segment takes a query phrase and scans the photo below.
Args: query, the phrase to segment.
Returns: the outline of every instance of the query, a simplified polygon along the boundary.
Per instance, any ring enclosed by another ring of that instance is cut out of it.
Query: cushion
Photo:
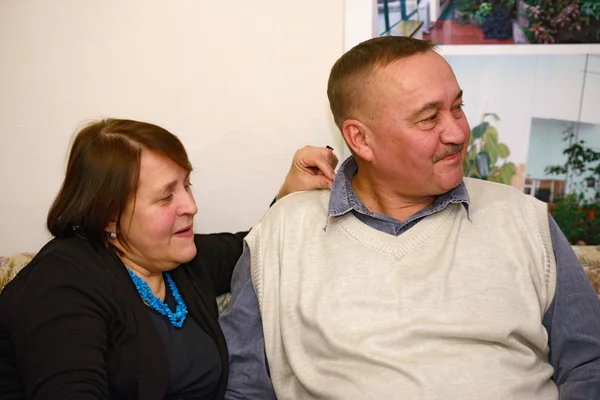
[[[16,275],[22,268],[30,262],[33,257],[34,257],[35,253],[17,253],[10,256],[0,256],[0,292]]]
[[[35,254],[36,253],[18,253],[5,257],[0,255],[0,292],[16,275],[21,269],[31,261]],[[228,306],[230,298],[230,294],[224,294],[216,298],[219,314]]]

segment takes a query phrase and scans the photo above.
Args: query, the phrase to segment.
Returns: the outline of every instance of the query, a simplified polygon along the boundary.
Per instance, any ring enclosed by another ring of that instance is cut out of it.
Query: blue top
[[[543,324],[547,331],[550,351],[548,362],[554,367],[553,379],[559,388],[561,400],[590,399],[600,399],[600,302],[570,245],[553,218],[549,214],[550,230],[557,267],[557,283],[554,299],[543,319]],[[230,372],[226,399],[267,400],[276,398],[270,379],[265,351],[262,324],[257,298],[251,280],[249,250],[246,245],[234,271],[231,290],[232,296],[229,307],[220,317],[219,321],[226,338],[229,352]],[[394,235],[401,235],[425,217],[442,210],[452,203],[462,203],[468,212],[470,196],[464,183],[436,199],[434,203],[403,221],[399,221],[386,215],[369,211],[352,189],[352,180],[358,169],[355,160],[351,157],[342,164],[333,183],[329,205],[329,216],[338,216],[351,212],[364,223],[373,228]]]
[[[221,360],[218,349],[214,341],[199,324],[195,321],[193,317],[188,315],[180,328],[174,327],[168,317],[162,315],[157,311],[148,306],[148,310],[163,342],[166,350],[168,375],[169,379],[168,390],[164,400],[207,400],[214,399],[216,395],[222,370]],[[165,303],[173,310],[176,306],[176,301],[169,285],[165,285]]]

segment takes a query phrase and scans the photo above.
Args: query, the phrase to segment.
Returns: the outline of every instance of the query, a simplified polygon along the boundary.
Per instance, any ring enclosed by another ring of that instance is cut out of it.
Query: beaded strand
[[[146,304],[161,314],[168,317],[173,327],[178,328],[182,327],[188,312],[187,307],[174,282],[167,272],[163,273],[165,279],[168,285],[172,295],[176,302],[175,312],[171,311],[168,305],[155,296],[146,282],[139,277],[131,270],[127,268],[128,273],[129,273],[138,292]]]

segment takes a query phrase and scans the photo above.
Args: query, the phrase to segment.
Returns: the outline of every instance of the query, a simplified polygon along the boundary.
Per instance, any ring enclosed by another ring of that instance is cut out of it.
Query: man
[[[462,109],[462,92],[449,65],[428,42],[402,37],[379,37],[360,44],[341,57],[332,68],[327,90],[334,119],[353,154],[339,169],[331,191],[311,191],[285,197],[246,237],[246,248],[233,276],[231,305],[220,319],[230,352],[229,399],[513,399],[600,399],[600,303],[563,234],[549,215],[545,204],[508,186],[463,177],[461,166],[469,143],[470,129]]]

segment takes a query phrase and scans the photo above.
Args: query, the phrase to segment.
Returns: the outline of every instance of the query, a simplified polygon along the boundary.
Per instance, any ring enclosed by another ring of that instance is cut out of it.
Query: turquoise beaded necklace
[[[166,272],[163,273],[165,279],[168,285],[172,295],[176,302],[175,312],[172,312],[168,305],[155,296],[146,282],[139,277],[131,270],[128,267],[127,270],[133,281],[139,294],[147,305],[161,314],[168,317],[173,327],[178,328],[182,327],[187,315],[188,311],[183,299],[170,275]]]

